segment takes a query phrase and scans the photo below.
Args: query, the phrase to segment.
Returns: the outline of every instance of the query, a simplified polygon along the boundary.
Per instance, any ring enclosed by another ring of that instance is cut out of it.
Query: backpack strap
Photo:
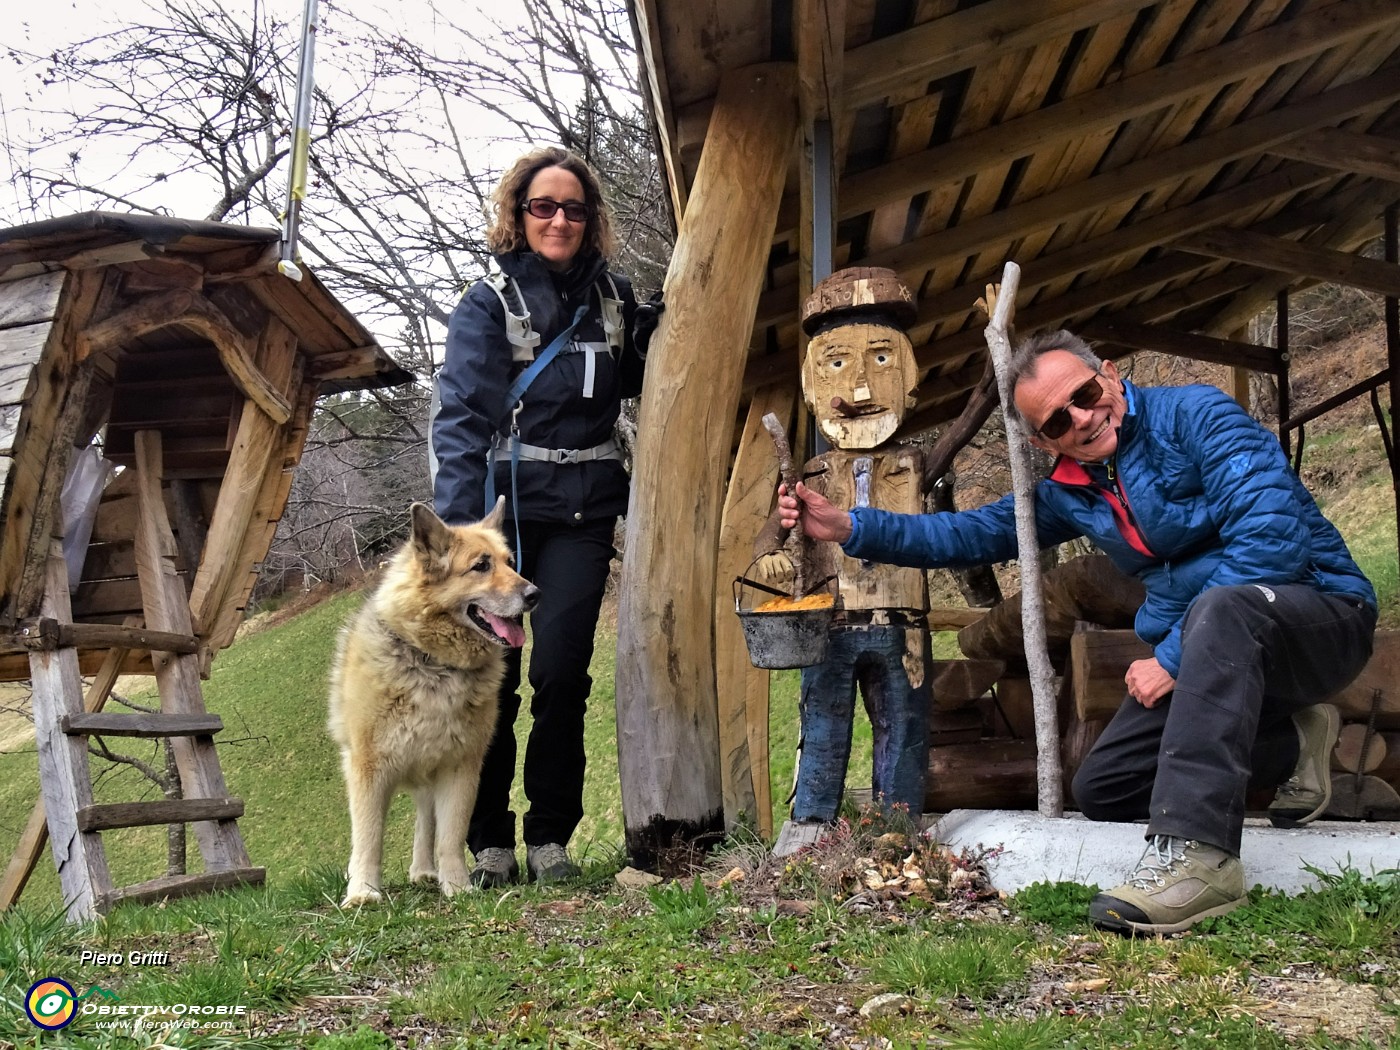
[[[624,344],[625,330],[622,301],[616,284],[611,273],[605,270],[603,276],[594,284],[598,297],[605,339],[615,359],[620,357]],[[611,295],[605,295],[602,285],[603,281],[607,282]]]
[[[530,362],[535,360],[535,351],[540,341],[540,335],[533,330],[529,310],[514,278],[507,275],[497,267],[493,267],[481,280],[496,294],[501,303],[505,318],[506,337],[512,347],[512,360],[516,362]]]

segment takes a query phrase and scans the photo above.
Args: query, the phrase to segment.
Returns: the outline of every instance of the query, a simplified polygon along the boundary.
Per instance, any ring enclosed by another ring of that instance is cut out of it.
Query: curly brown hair
[[[533,150],[517,159],[504,175],[492,195],[494,219],[487,233],[487,246],[497,254],[527,247],[523,223],[519,219],[530,184],[539,172],[549,167],[559,167],[575,175],[582,184],[590,215],[581,250],[585,252],[591,249],[605,258],[611,258],[617,247],[609,210],[597,174],[585,160],[571,151],[558,147],[544,147]]]

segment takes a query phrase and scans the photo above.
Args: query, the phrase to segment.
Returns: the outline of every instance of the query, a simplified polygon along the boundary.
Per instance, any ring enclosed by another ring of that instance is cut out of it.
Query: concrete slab
[[[1123,883],[1143,852],[1145,824],[1090,822],[1077,813],[1053,820],[1028,811],[956,810],[939,818],[928,832],[936,841],[955,848],[1002,847],[1002,853],[988,861],[987,870],[994,887],[1009,894],[1036,882],[1073,881],[1106,889]],[[1400,823],[1318,821],[1300,830],[1275,829],[1263,817],[1246,820],[1241,852],[1248,886],[1257,884],[1295,894],[1318,885],[1318,880],[1303,868],[1305,864],[1329,873],[1346,866],[1365,874],[1400,868]]]

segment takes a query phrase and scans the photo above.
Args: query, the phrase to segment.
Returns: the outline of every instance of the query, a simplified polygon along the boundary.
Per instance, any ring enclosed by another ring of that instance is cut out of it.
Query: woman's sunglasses
[[[589,217],[589,208],[585,203],[569,202],[562,203],[546,198],[531,198],[524,203],[523,209],[536,218],[543,220],[552,220],[561,208],[567,221],[574,223],[584,223]]]
[[[1103,397],[1103,388],[1097,373],[1073,391],[1068,405],[1051,413],[1035,433],[1048,440],[1060,439],[1074,425],[1069,411],[1070,407],[1086,410],[1095,407]]]

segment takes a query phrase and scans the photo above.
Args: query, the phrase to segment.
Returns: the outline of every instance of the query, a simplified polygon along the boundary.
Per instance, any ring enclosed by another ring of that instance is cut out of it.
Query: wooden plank
[[[1006,663],[998,660],[934,659],[931,678],[933,706],[941,711],[953,711],[964,707],[985,695],[1006,671]]]
[[[1135,350],[1146,350],[1277,374],[1281,368],[1273,348],[1173,330],[1162,326],[1137,323],[1114,317],[1099,317],[1079,326],[1079,334],[1086,339],[1114,344]]]
[[[1085,722],[1112,717],[1126,696],[1125,675],[1130,664],[1137,660],[1150,658],[1153,650],[1130,630],[1087,630],[1074,632],[1070,645],[1070,663],[1075,709],[1080,719]]]
[[[77,820],[80,831],[97,832],[120,828],[189,823],[199,821],[236,819],[244,815],[244,802],[240,799],[174,799],[169,800],[91,805],[78,811]]]
[[[266,880],[265,868],[246,866],[240,868],[189,875],[167,876],[115,890],[104,895],[100,903],[104,914],[123,903],[156,903],[164,900],[247,886],[262,885]]]
[[[1141,194],[1187,174],[1268,149],[1272,145],[1319,126],[1347,118],[1400,97],[1400,70],[1386,70],[1304,101],[1205,136],[1037,198],[859,260],[860,265],[887,266],[903,274],[921,273],[942,263],[960,261],[996,243]]]
[[[140,738],[152,738],[211,735],[222,731],[223,723],[219,715],[206,713],[159,714],[114,712],[86,713],[64,715],[60,722],[63,732],[72,735],[93,735]]]
[[[277,472],[282,451],[283,427],[250,402],[244,406],[235,440],[195,577],[190,602],[195,621],[202,636],[207,637],[231,596],[231,589],[247,570],[248,563],[238,557],[255,516],[258,495],[269,472]]]
[[[721,782],[727,827],[731,827],[740,811],[749,814],[765,837],[772,834],[772,807],[768,737],[770,673],[752,666],[733,604],[731,583],[753,563],[753,541],[768,518],[776,492],[777,456],[770,436],[760,421],[770,411],[790,430],[797,403],[795,385],[772,385],[756,392],[750,404],[726,492],[718,545],[714,615]]]
[[[1134,117],[1239,80],[1251,72],[1270,69],[1365,33],[1400,22],[1400,12],[1387,0],[1367,0],[1362,4],[1337,4],[1148,70],[997,125],[968,133],[945,144],[916,153],[845,179],[839,217],[852,218],[888,201],[908,197],[937,184],[970,177],[987,165],[1028,155],[1047,145],[1100,128],[1115,127]],[[980,11],[992,5],[984,4],[971,11]]]
[[[81,714],[83,690],[75,649],[61,649],[35,652],[29,656],[41,793],[47,817],[50,847],[55,861],[68,920],[82,922],[97,915],[99,895],[110,887],[110,876],[100,836],[80,831],[76,822],[76,812],[93,803],[86,740],[65,735],[59,723],[64,716]],[[72,618],[68,606],[67,572],[60,540],[53,540],[47,548],[47,571],[41,597],[42,614],[67,622]]]
[[[34,806],[0,882],[0,911],[7,910],[18,900],[48,840],[48,826],[44,800],[42,794]],[[88,712],[101,711],[114,688],[126,650],[114,649],[105,654],[102,666],[94,678],[84,699],[83,709]]]
[[[52,321],[56,315],[65,275],[61,270],[39,274],[19,280],[0,284],[0,330]]]
[[[148,630],[143,628],[105,624],[73,623],[62,624],[50,617],[20,621],[0,642],[0,651],[7,652],[61,648],[65,647],[143,649],[165,652],[196,652],[199,646],[198,639],[190,636]]]
[[[715,678],[714,623],[717,547],[727,463],[705,450],[730,446],[754,311],[765,276],[770,236],[797,132],[794,69],[776,63],[731,72],[724,78],[689,206],[673,254],[666,284],[667,308],[652,344],[642,401],[655,427],[636,449],[634,504],[628,515],[624,579],[620,602],[617,671],[619,763],[628,847],[637,863],[650,864],[666,838],[710,833],[723,825]],[[654,754],[687,754],[684,764],[656,763]],[[692,352],[701,341],[711,350],[701,358]],[[716,315],[715,302],[727,303]]]
[[[1382,261],[1311,246],[1283,238],[1271,237],[1248,230],[1218,228],[1195,233],[1172,243],[1175,249],[1243,263],[1291,275],[1307,276],[1322,281],[1346,285],[1389,296],[1400,296],[1400,267]]]
[[[1036,746],[1033,739],[991,738],[976,742],[930,748],[930,753],[925,800],[925,811],[945,813],[955,809],[1034,809],[1037,797],[1036,778]]]
[[[190,289],[176,289],[163,294],[146,297],[124,310],[88,327],[80,337],[78,351],[82,358],[130,345],[134,340],[151,331],[175,325],[191,328],[207,339],[216,349],[225,368],[240,391],[278,424],[286,422],[291,412],[288,401],[255,366],[253,359],[254,347],[215,304]]]
[[[1008,52],[1033,48],[1048,38],[1066,35],[1115,16],[1149,6],[1149,0],[1042,0],[1031,6],[1019,0],[990,0],[979,5],[890,35],[846,53],[847,78],[846,104],[849,111],[903,92],[909,84],[924,83],[976,66]]]
[[[140,519],[136,537],[136,552],[142,587],[146,624],[150,629],[193,635],[190,610],[174,565],[176,549],[162,496],[162,460],[160,434],[145,430],[136,435],[137,479]],[[212,742],[198,738],[175,737],[170,740],[184,793],[187,797],[218,798],[229,796]],[[204,714],[198,674],[198,658],[191,655],[153,654],[156,678],[161,697],[163,714]],[[193,826],[207,870],[217,871],[248,866],[248,857],[236,825],[233,821],[200,821]]]

